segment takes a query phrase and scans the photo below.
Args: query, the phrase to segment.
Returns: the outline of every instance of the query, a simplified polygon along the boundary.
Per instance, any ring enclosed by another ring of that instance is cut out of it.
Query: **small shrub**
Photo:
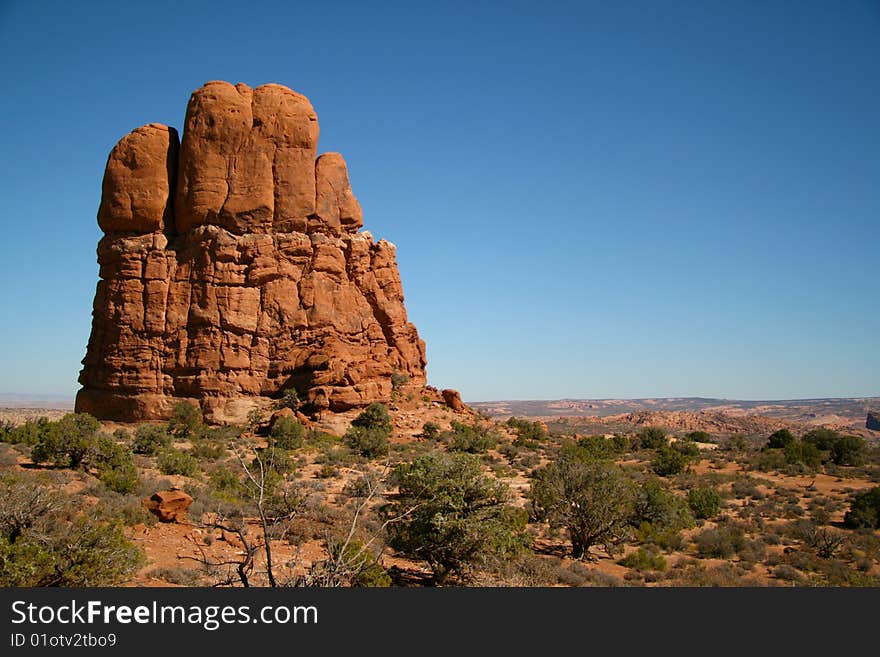
[[[440,426],[433,422],[427,422],[423,424],[421,435],[425,438],[429,440],[437,440],[440,436]]]
[[[854,498],[851,503],[850,509],[846,512],[844,520],[845,525],[852,528],[869,528],[876,529],[880,528],[880,486],[858,494]]]
[[[66,415],[56,423],[48,423],[40,432],[37,444],[32,448],[31,457],[34,463],[40,463],[50,461],[57,466],[79,468],[83,463],[94,444],[100,425],[97,419],[86,413],[72,413]]]
[[[40,440],[41,435],[49,431],[54,427],[55,423],[51,422],[46,417],[42,417],[35,420],[28,420],[21,424],[14,427],[11,423],[7,423],[0,432],[0,441],[12,444],[21,444],[29,446],[35,446]]]
[[[667,446],[663,446],[658,449],[656,456],[651,463],[652,470],[658,475],[666,477],[681,473],[687,465],[688,461],[688,457],[676,449]]]
[[[680,529],[693,526],[694,520],[686,502],[666,488],[661,481],[655,478],[649,478],[643,482],[636,492],[632,516],[630,522],[635,527],[639,527],[644,523],[650,523],[656,531],[667,528]]]
[[[196,477],[200,472],[199,462],[191,455],[181,451],[173,449],[166,449],[159,454],[157,465],[161,473],[165,475],[181,475],[191,477]]]
[[[283,390],[280,398],[277,404],[277,408],[288,408],[295,411],[299,406],[301,401],[296,389],[292,387]]]
[[[443,437],[448,443],[450,451],[476,454],[485,453],[497,444],[497,436],[476,424],[470,425],[453,421],[451,431],[444,433]]]
[[[721,506],[721,495],[716,489],[705,487],[691,489],[688,493],[687,501],[696,518],[701,519],[711,519],[719,514]]]
[[[616,453],[621,454],[629,451],[633,445],[632,440],[626,434],[616,433],[611,439],[612,444]]]
[[[719,527],[705,530],[694,537],[699,555],[703,557],[727,559],[743,549],[745,545],[745,536],[743,530],[738,527],[726,525],[720,525]]]
[[[528,535],[524,530],[524,518],[508,507],[509,491],[506,484],[482,475],[479,458],[464,454],[429,454],[399,465],[393,471],[392,482],[400,487],[398,497],[383,510],[386,517],[400,519],[388,525],[392,547],[410,556],[426,560],[432,569],[438,583],[442,583],[452,574],[466,576],[470,568],[494,559],[509,559],[526,550],[529,542]]]
[[[802,438],[802,442],[813,445],[819,451],[828,451],[832,449],[834,444],[839,437],[836,431],[825,428],[816,428],[805,434]]]
[[[766,445],[767,448],[772,449],[783,449],[796,441],[796,439],[789,429],[780,429],[769,436]]]
[[[240,503],[244,498],[246,494],[246,490],[242,482],[240,475],[229,468],[221,466],[212,471],[208,475],[208,488],[214,495],[223,501],[230,503]]]
[[[703,443],[714,443],[715,441],[711,434],[707,432],[703,431],[692,431],[684,435],[687,440]]]
[[[624,451],[619,447],[620,443],[606,438],[602,435],[592,435],[580,438],[575,445],[564,445],[563,450],[569,451],[572,456],[576,456],[584,460],[605,459],[613,459]]]
[[[772,573],[775,578],[785,581],[796,582],[800,582],[803,578],[800,572],[795,568],[787,564],[780,564],[773,569]]]
[[[392,392],[398,392],[409,382],[409,378],[406,374],[399,372],[394,372],[391,376]]]
[[[673,526],[665,526],[661,525],[657,526],[649,522],[642,522],[636,530],[636,538],[639,542],[653,545],[660,549],[670,552],[683,549],[684,544],[684,537],[682,532],[677,528]]]
[[[701,453],[699,448],[695,442],[685,439],[679,439],[672,444],[672,449],[673,449],[689,459],[698,458]]]
[[[330,542],[328,549],[331,563],[339,565],[343,575],[351,586],[362,587],[389,587],[392,583],[391,579],[386,570],[382,567],[377,558],[366,546],[363,542],[356,540],[351,540],[346,543]]]
[[[506,425],[511,428],[517,433],[516,444],[523,445],[529,444],[533,442],[539,442],[547,438],[547,432],[543,423],[539,421],[530,422],[528,420],[512,417],[507,420]]]
[[[226,449],[223,445],[213,441],[205,440],[199,440],[189,450],[190,455],[199,460],[215,461],[226,454]]]
[[[171,444],[171,438],[166,431],[165,427],[158,425],[145,423],[140,425],[136,428],[132,448],[135,453],[154,456],[160,451]]]
[[[252,472],[259,472],[260,460],[265,466],[270,468],[279,475],[283,475],[291,473],[295,471],[296,465],[292,455],[288,450],[278,447],[268,447],[270,448],[260,450],[254,458]]]
[[[271,443],[280,448],[287,450],[294,450],[300,448],[304,444],[305,436],[305,430],[301,423],[294,418],[286,416],[280,416],[274,422],[269,432],[269,436]]]
[[[732,493],[737,499],[741,499],[751,497],[755,499],[763,499],[763,495],[752,480],[748,478],[738,478],[732,482]]]
[[[789,443],[783,450],[786,463],[790,465],[795,465],[799,464],[811,469],[817,469],[821,464],[821,455],[816,445],[805,440]]]
[[[384,431],[389,437],[393,429],[393,426],[387,409],[382,403],[372,403],[352,421],[351,426]]]
[[[46,490],[43,479],[8,476],[0,478],[0,499],[4,500],[0,514],[0,587],[42,587],[46,586],[81,587],[110,586],[124,581],[144,563],[144,554],[127,540],[119,523],[108,520],[91,508],[71,521],[73,498]]]
[[[172,584],[191,587],[197,585],[204,572],[198,569],[189,569],[178,566],[176,567],[167,567],[154,569],[147,574],[151,577]]]
[[[379,427],[352,426],[343,437],[343,442],[356,453],[367,458],[374,458],[387,455],[390,448],[387,431]]]
[[[666,433],[662,428],[656,427],[645,427],[637,434],[642,448],[647,449],[658,449],[669,444]]]
[[[619,564],[638,571],[665,571],[667,567],[667,561],[662,555],[645,549],[641,547],[636,551],[632,552],[617,562]]]
[[[834,464],[845,466],[858,466],[864,464],[866,451],[866,441],[861,437],[850,435],[844,435],[836,438],[831,447],[831,459]]]
[[[198,435],[203,426],[203,417],[200,409],[197,405],[182,401],[175,404],[168,425],[168,432],[177,437],[184,438],[189,438]]]

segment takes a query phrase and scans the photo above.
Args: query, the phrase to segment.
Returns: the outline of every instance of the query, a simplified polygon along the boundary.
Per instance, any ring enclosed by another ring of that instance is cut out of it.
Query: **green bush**
[[[667,562],[664,556],[641,547],[636,551],[631,553],[622,559],[618,561],[619,564],[632,569],[640,571],[665,571],[667,567]]]
[[[698,553],[701,557],[727,559],[742,550],[746,545],[744,531],[738,527],[724,524],[715,528],[707,529],[694,537],[697,547]]]
[[[388,525],[392,547],[411,557],[428,561],[438,583],[443,583],[452,573],[465,577],[471,567],[496,558],[509,558],[527,549],[529,537],[522,527],[522,519],[508,508],[509,492],[505,483],[483,476],[479,458],[466,454],[429,454],[396,466],[391,481],[399,487],[398,497],[383,509],[386,518],[397,520]]]
[[[40,432],[37,444],[32,448],[31,457],[33,462],[37,464],[50,461],[56,466],[77,468],[82,465],[93,445],[100,427],[98,420],[86,413],[72,413],[64,416],[58,422],[46,424],[45,431]]]
[[[391,419],[385,406],[379,403],[372,403],[353,420],[349,429],[343,436],[343,442],[356,453],[367,458],[372,458],[387,455],[390,448],[389,439],[393,430]]]
[[[486,452],[497,444],[497,436],[477,424],[469,425],[452,420],[450,431],[443,434],[443,438],[448,444],[450,451],[478,454]]]
[[[244,499],[247,492],[242,482],[242,478],[240,474],[224,466],[220,466],[213,470],[208,475],[208,488],[216,497],[225,502],[233,504],[240,504]]]
[[[688,457],[675,448],[664,446],[659,448],[651,464],[652,469],[657,475],[667,477],[683,472],[688,463]]]
[[[226,449],[224,445],[210,440],[199,440],[189,449],[188,453],[199,461],[204,460],[215,461],[226,454]]]
[[[671,448],[678,452],[689,459],[698,459],[701,454],[699,447],[694,441],[682,438],[681,438],[672,443]]]
[[[693,517],[686,501],[666,488],[660,480],[653,478],[645,480],[638,488],[634,497],[633,512],[630,518],[630,524],[638,528],[644,523],[650,523],[657,531],[668,528],[679,529],[691,527],[694,523]]]
[[[296,389],[292,387],[283,390],[280,398],[277,404],[277,408],[287,408],[296,411],[301,402],[299,395]]]
[[[14,476],[0,477],[0,499],[4,500],[0,514],[0,587],[43,587],[48,586],[81,587],[112,586],[124,581],[145,562],[143,554],[126,539],[119,524],[98,516],[81,516],[72,521],[67,520],[74,500],[59,493],[51,493],[39,479]]]
[[[387,409],[382,403],[372,403],[351,422],[352,426],[383,431],[389,437],[393,430],[392,422]]]
[[[381,428],[370,428],[362,426],[353,426],[344,434],[343,439],[344,443],[356,453],[367,458],[375,458],[387,455],[390,448],[387,431]]]
[[[409,378],[406,374],[399,372],[395,372],[391,375],[390,379],[392,386],[392,392],[398,392],[409,382]]]
[[[671,526],[666,527],[660,526],[656,526],[649,522],[642,522],[636,529],[635,537],[639,542],[656,546],[657,548],[669,551],[681,550],[684,545],[684,537],[681,530]]]
[[[790,443],[783,449],[786,463],[790,465],[802,465],[810,469],[817,469],[821,464],[821,455],[815,443],[804,440]]]
[[[181,438],[190,438],[198,435],[203,427],[203,418],[201,410],[197,405],[188,402],[182,401],[175,404],[168,425],[168,432],[174,436]]]
[[[572,546],[573,556],[578,559],[588,557],[589,549],[594,545],[602,545],[610,555],[616,546],[627,538],[629,533],[628,524],[633,512],[635,491],[633,483],[620,467],[606,461],[585,461],[562,456],[555,462],[537,471],[532,482],[529,495],[535,516],[539,520],[546,520],[552,528],[563,527],[567,529]]]
[[[850,508],[845,515],[844,522],[848,527],[855,528],[869,528],[880,529],[880,487],[874,488],[856,495],[851,503]]]
[[[692,441],[703,443],[714,443],[715,441],[711,434],[705,431],[693,431],[685,434],[685,438]]]
[[[722,499],[720,494],[716,489],[707,487],[692,488],[688,493],[687,501],[696,518],[701,519],[710,519],[716,517],[720,511]]]
[[[802,441],[815,446],[818,451],[828,451],[832,449],[834,444],[839,437],[836,431],[825,428],[817,428],[808,432],[802,437]]]
[[[766,448],[754,453],[751,457],[749,461],[753,467],[761,471],[779,471],[785,469],[786,463],[785,455],[783,449],[770,449]]]
[[[31,449],[31,459],[37,464],[48,461],[62,467],[82,468],[87,471],[94,470],[99,480],[112,490],[121,493],[127,493],[134,490],[138,481],[137,472],[131,453],[127,447],[118,444],[113,437],[99,433],[100,423],[89,414],[68,414],[56,423],[46,423],[42,426],[37,444]]]
[[[159,453],[157,464],[161,473],[165,475],[181,475],[191,477],[199,476],[200,468],[198,461],[188,453],[173,449],[166,449]]]
[[[301,423],[294,418],[281,415],[275,420],[269,432],[270,442],[277,447],[287,450],[294,450],[300,448],[304,444],[305,436],[305,430]]]
[[[392,583],[391,579],[386,570],[382,567],[377,558],[367,547],[363,542],[355,539],[347,542],[329,542],[328,549],[331,563],[338,564],[340,570],[344,571],[349,584],[358,587],[389,587]]]
[[[241,427],[230,425],[222,425],[217,427],[205,428],[200,432],[200,438],[210,441],[225,443],[229,443],[240,438],[243,431]]]
[[[295,471],[296,465],[292,453],[285,449],[277,447],[262,450],[254,457],[252,472],[259,472],[259,460],[280,475],[288,474]]]
[[[616,453],[622,454],[628,452],[633,446],[633,442],[628,435],[620,433],[615,433],[611,440],[613,446]]]
[[[645,427],[637,434],[642,448],[647,449],[657,449],[666,446],[668,442],[666,431],[658,427]]]
[[[575,456],[584,460],[591,460],[612,459],[624,452],[626,450],[621,448],[621,442],[606,438],[602,435],[592,435],[582,437],[573,445],[563,445],[562,449],[568,452],[571,456]]]
[[[547,432],[545,427],[542,422],[538,421],[531,422],[527,420],[511,417],[506,421],[506,425],[516,431],[517,437],[514,442],[519,445],[526,445],[532,442],[539,442],[547,438]]]
[[[23,444],[29,446],[35,446],[40,440],[40,436],[51,430],[55,423],[50,422],[47,417],[41,417],[36,420],[28,420],[21,424],[16,426],[6,425],[0,433],[0,442],[4,442],[12,444]]]
[[[837,465],[848,466],[858,466],[864,464],[865,460],[866,446],[866,441],[861,437],[850,435],[837,436],[831,447],[831,461]]]
[[[163,449],[171,444],[171,438],[163,426],[152,424],[141,424],[136,428],[132,448],[135,453],[153,456]]]
[[[769,436],[767,442],[766,447],[770,449],[783,449],[796,441],[795,436],[787,429],[780,429]]]
[[[433,422],[427,422],[423,424],[421,435],[425,438],[429,440],[437,440],[440,436],[440,426]]]
[[[131,452],[124,446],[119,444],[111,437],[104,435],[99,435],[95,442],[88,459],[89,464],[96,468],[98,479],[110,489],[118,493],[129,493],[134,491],[138,483],[138,473]]]

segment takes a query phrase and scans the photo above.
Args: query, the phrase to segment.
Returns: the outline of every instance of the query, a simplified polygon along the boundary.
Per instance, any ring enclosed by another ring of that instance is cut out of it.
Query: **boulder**
[[[453,389],[443,389],[441,394],[446,405],[452,410],[457,413],[464,412],[467,408],[461,400],[459,392]]]
[[[172,522],[181,523],[186,521],[186,513],[193,500],[187,493],[177,489],[173,489],[169,491],[160,491],[147,498],[142,501],[142,506],[158,517],[161,522]]]

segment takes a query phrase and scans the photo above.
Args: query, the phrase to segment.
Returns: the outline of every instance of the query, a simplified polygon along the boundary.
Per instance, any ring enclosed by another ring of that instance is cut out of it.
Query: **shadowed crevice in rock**
[[[406,316],[402,287],[392,245],[361,231],[362,209],[351,191],[346,163],[338,152],[317,156],[318,122],[309,99],[279,85],[247,86],[212,81],[193,93],[188,106],[185,131],[179,146],[175,129],[153,124],[136,129],[120,141],[108,157],[98,221],[105,234],[98,246],[100,277],[94,303],[92,327],[75,407],[103,419],[134,421],[167,417],[177,400],[197,401],[212,421],[243,421],[252,408],[265,406],[292,382],[315,410],[342,410],[390,399],[392,373],[405,373],[414,387],[425,383],[425,345]]]

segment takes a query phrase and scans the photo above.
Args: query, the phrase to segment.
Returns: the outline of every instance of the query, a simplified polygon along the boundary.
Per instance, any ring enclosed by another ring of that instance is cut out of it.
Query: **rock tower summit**
[[[309,99],[279,84],[256,87],[213,81],[192,93],[181,142],[175,129],[156,123],[137,128],[119,141],[108,156],[97,223],[104,233],[97,250],[100,273],[94,302],[92,327],[75,407],[104,420],[133,421],[165,418],[178,400],[196,401],[213,421],[239,421],[290,386],[317,409],[343,410],[390,398],[392,374],[404,374],[414,386],[425,385],[425,345],[408,319],[393,245],[362,231],[362,209],[351,191],[346,164],[339,153],[317,155],[318,119]]]

